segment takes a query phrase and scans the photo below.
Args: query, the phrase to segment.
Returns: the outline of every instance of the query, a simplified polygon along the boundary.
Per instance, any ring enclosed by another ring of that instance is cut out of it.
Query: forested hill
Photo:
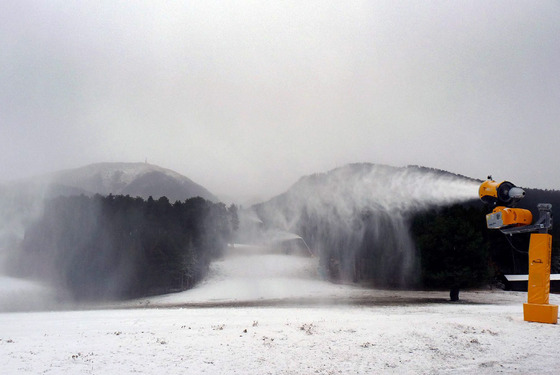
[[[20,250],[11,258],[10,271],[18,276],[42,279],[67,291],[76,299],[127,298],[187,289],[203,278],[206,274],[210,261],[221,254],[237,227],[237,214],[235,206],[226,207],[221,203],[213,203],[198,197],[172,204],[164,197],[157,200],[108,195],[89,197],[83,196],[59,197],[47,202],[42,216],[27,228]]]
[[[61,196],[77,196],[82,195],[91,196],[95,194],[106,195],[127,195],[147,199],[151,196],[155,200],[165,196],[170,202],[181,201],[195,197],[200,197],[215,202],[219,202],[217,198],[205,188],[179,173],[147,163],[99,163],[82,167],[0,184],[0,255],[22,239],[26,228],[42,211],[45,200]]]

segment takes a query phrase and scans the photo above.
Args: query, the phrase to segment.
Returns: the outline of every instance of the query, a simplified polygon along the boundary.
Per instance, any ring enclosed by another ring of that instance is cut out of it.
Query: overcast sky
[[[491,172],[497,180],[507,179],[521,186],[560,189],[560,1],[207,1],[49,1],[0,1],[0,180],[8,180],[104,161],[147,162],[180,172],[219,195],[245,200],[266,199],[285,190],[303,175],[325,171],[352,162],[370,162],[401,166],[415,163],[483,179]]]

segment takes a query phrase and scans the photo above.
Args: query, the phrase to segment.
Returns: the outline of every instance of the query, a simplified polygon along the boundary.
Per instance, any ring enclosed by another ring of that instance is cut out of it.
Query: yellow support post
[[[558,305],[549,305],[550,281],[551,261],[552,235],[545,233],[532,233],[530,238],[529,253],[528,299],[528,303],[524,304],[523,308],[525,321],[556,324],[558,319]]]

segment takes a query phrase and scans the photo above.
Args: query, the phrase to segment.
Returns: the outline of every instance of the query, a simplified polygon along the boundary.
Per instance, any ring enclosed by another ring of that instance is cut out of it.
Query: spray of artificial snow
[[[417,262],[414,245],[409,232],[409,220],[412,214],[433,207],[448,205],[477,198],[478,181],[431,169],[416,167],[399,168],[370,164],[352,164],[327,173],[304,177],[285,194],[257,207],[258,212],[265,222],[272,226],[300,234],[316,251],[340,254],[337,258],[336,268],[344,275],[355,275],[360,272],[358,259],[365,253],[369,258],[369,267],[375,267],[376,280],[386,284],[405,286],[414,282],[417,276]],[[330,255],[324,257],[328,263]],[[374,247],[364,250],[364,246]]]

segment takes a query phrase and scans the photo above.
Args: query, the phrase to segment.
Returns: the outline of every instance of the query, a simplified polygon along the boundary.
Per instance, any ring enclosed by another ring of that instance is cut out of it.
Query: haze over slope
[[[177,200],[182,201],[189,198],[197,196],[213,201],[219,200],[205,188],[179,173],[155,165],[144,163],[98,163],[78,168],[56,172],[44,177],[51,185],[57,185],[82,190],[88,193],[123,195],[137,196],[147,199],[150,195],[155,199],[165,195],[171,202]]]
[[[357,163],[348,165],[323,173],[304,176],[286,192],[254,207],[262,218],[286,230],[294,230],[304,210],[306,216],[317,216],[327,220],[345,221],[362,212],[381,211],[401,215],[435,206],[445,205],[477,198],[478,180],[439,170],[416,166],[398,167],[368,163]]]

